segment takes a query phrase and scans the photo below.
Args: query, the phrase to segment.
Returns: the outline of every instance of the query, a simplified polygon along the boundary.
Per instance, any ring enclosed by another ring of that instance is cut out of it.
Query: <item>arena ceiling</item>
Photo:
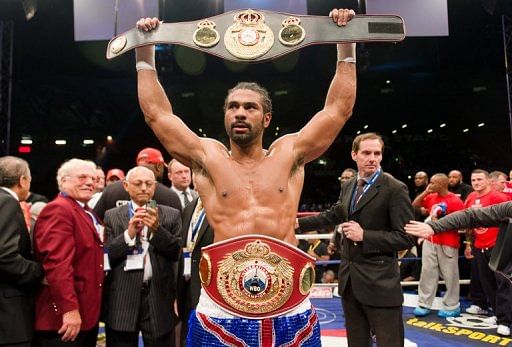
[[[384,135],[388,144],[383,167],[404,180],[415,170],[444,171],[454,167],[467,171],[475,167],[509,169],[511,142],[507,100],[501,16],[488,14],[480,0],[448,0],[450,37],[408,38],[400,44],[367,44],[358,46],[358,94],[354,114],[337,141],[323,158],[323,162],[311,165],[310,172],[321,181],[325,175],[331,184],[341,168],[352,165],[348,156],[350,142],[358,131],[375,131]],[[32,152],[25,155],[40,172],[53,175],[56,165],[71,156],[89,157],[106,167],[129,168],[136,153],[142,147],[160,145],[144,123],[137,103],[133,55],[129,54],[112,61],[105,60],[106,42],[73,42],[73,3],[68,0],[47,0],[39,2],[35,16],[29,21],[25,21],[19,1],[0,1],[0,18],[15,18],[11,154],[16,154],[21,137],[32,137]],[[278,135],[298,130],[322,105],[334,67],[335,48],[331,45],[310,47],[269,63],[250,65],[233,65],[211,56],[175,46],[164,46],[158,53],[161,80],[173,102],[174,110],[199,134],[224,139],[222,106],[227,89],[240,80],[255,80],[270,90],[274,103],[273,123],[266,136],[267,145]],[[164,16],[168,21],[194,20],[223,12],[218,2],[203,0],[178,0],[165,3]],[[309,0],[310,13],[325,14],[334,6],[355,5],[354,1],[317,1]],[[56,146],[54,140],[67,138],[67,146]],[[94,139],[95,145],[83,145],[83,139]],[[111,143],[105,139],[112,135]]]

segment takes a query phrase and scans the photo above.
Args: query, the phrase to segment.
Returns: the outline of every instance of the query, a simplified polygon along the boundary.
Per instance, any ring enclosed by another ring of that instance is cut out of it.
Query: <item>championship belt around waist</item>
[[[257,235],[247,235],[216,243],[203,248],[199,268],[200,277],[202,285],[209,297],[226,311],[236,316],[253,319],[271,318],[289,312],[306,299],[315,279],[315,259],[297,248],[282,241],[267,236]]]
[[[405,37],[405,26],[402,18],[395,15],[356,15],[345,27],[340,27],[327,16],[314,16],[296,15],[271,11],[246,9],[233,11],[200,20],[186,22],[168,23],[162,23],[154,30],[146,32],[134,28],[114,38],[109,42],[106,55],[108,59],[114,58],[130,50],[140,46],[155,44],[178,44],[199,50],[231,61],[242,62],[261,62],[273,59],[309,45],[320,44],[350,42],[395,42],[402,41]]]

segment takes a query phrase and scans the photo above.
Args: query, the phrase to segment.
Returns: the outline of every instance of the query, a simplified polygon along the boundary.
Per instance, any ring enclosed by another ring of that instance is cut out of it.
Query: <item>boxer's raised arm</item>
[[[184,122],[173,113],[171,104],[163,88],[158,79],[155,67],[155,60],[154,45],[138,47],[136,50],[138,89],[139,104],[144,114],[145,120],[150,127],[169,153],[185,165],[192,166],[192,162],[198,162],[202,161],[204,154],[202,142],[198,136],[186,126]],[[158,26],[159,22],[156,18],[141,19],[137,23],[137,29],[146,31],[154,29]]]
[[[330,85],[325,102],[324,108],[320,111],[298,132],[294,146],[294,152],[297,157],[307,162],[314,160],[322,154],[332,143],[352,113],[356,96],[356,77],[355,54],[355,43],[348,43],[346,44],[338,44],[338,58],[336,72]],[[341,26],[350,25],[349,21],[354,15],[353,10],[331,10],[333,21]]]

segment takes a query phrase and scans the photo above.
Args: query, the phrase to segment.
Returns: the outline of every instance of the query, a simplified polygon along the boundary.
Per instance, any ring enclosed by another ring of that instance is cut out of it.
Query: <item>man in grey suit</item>
[[[29,194],[31,179],[29,167],[26,161],[15,157],[8,156],[0,158],[0,346],[30,346],[34,329],[34,294],[37,284],[43,277],[42,266],[32,260],[32,253],[30,237],[19,201],[24,201]]]
[[[156,181],[152,171],[139,165],[129,171],[123,184],[131,199],[128,204],[108,210],[105,215],[106,234],[109,260],[112,268],[107,289],[107,308],[106,329],[108,346],[138,346],[138,335],[141,330],[145,346],[170,346],[173,336],[171,281],[172,270],[171,263],[178,260],[180,249],[181,216],[179,210],[163,205],[153,206],[151,199],[155,191]]]
[[[353,142],[351,155],[358,168],[357,177],[342,184],[339,200],[332,208],[316,216],[298,219],[298,225],[302,231],[311,230],[324,226],[341,224],[340,232],[336,232],[329,246],[331,250],[340,249],[341,263],[339,269],[339,292],[342,296],[342,303],[345,315],[348,341],[349,346],[371,346],[371,332],[375,333],[378,346],[403,346],[404,334],[402,315],[403,296],[400,284],[400,276],[397,258],[397,251],[410,248],[413,244],[412,240],[404,231],[404,223],[413,219],[413,210],[406,185],[383,172],[380,165],[384,146],[382,138],[374,133],[366,133],[356,137]]]
[[[201,289],[201,285],[199,275],[199,263],[201,256],[201,248],[213,243],[214,233],[207,221],[201,199],[197,197],[182,211],[182,244],[183,252],[180,260],[178,286],[178,310],[181,323],[180,340],[180,345],[185,347],[188,330],[188,321],[190,313],[198,304]]]

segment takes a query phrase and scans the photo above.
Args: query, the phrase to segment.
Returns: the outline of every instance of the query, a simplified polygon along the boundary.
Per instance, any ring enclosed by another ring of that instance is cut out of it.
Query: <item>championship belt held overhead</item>
[[[403,19],[395,15],[356,15],[345,27],[340,27],[327,16],[315,16],[295,15],[271,11],[246,9],[233,11],[196,21],[161,24],[155,29],[146,33],[134,28],[114,38],[108,43],[107,58],[111,59],[139,46],[155,44],[176,44],[193,48],[234,62],[261,62],[268,61],[310,45],[350,42],[397,42],[405,39],[405,28]]]

